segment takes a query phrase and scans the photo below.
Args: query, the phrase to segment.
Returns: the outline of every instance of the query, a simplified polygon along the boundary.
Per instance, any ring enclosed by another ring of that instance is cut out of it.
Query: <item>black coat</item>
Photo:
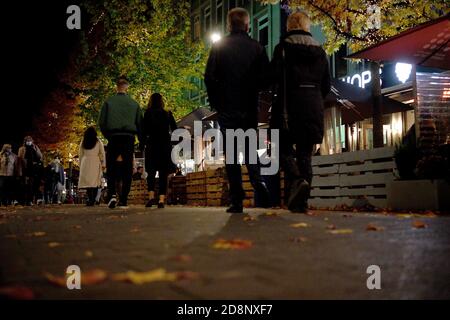
[[[173,171],[173,164],[171,160],[171,132],[177,129],[177,126],[172,113],[161,109],[149,109],[145,112],[143,124],[144,123],[143,127],[146,149],[145,156],[146,154],[146,171],[154,170],[157,171],[166,170]]]
[[[275,48],[273,60],[271,62],[271,75],[276,89],[277,97],[272,109],[271,128],[280,128],[283,111],[284,84],[283,75],[283,60],[286,66],[286,106],[288,117],[289,133],[293,139],[299,143],[314,144],[322,144],[324,128],[323,100],[330,90],[330,78],[329,67],[326,53],[312,37],[310,33],[302,31],[290,31]],[[283,59],[283,48],[285,53],[285,59]]]
[[[255,128],[257,124],[258,102],[258,94],[260,90],[264,85],[265,75],[268,69],[269,61],[265,49],[256,41],[250,38],[246,32],[234,32],[212,46],[205,73],[205,82],[211,107],[218,111],[218,119],[219,123],[222,128]]]

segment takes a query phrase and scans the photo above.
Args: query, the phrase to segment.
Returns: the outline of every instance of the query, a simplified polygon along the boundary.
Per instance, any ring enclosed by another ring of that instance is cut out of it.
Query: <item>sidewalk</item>
[[[133,206],[126,210],[111,210],[105,207],[66,206],[22,208],[10,211],[0,208],[0,286],[22,285],[30,288],[38,299],[118,298],[123,299],[389,299],[450,299],[450,217],[432,217],[408,215],[385,215],[377,213],[322,212],[312,211],[314,215],[292,214],[285,210],[247,209],[248,215],[231,216],[222,208],[172,207],[164,209],[146,209],[142,206]],[[82,285],[82,290],[72,290],[52,284],[44,277],[43,272],[63,276],[67,267],[74,264],[80,266],[82,272],[97,269],[105,271],[109,277],[98,285]],[[140,285],[113,279],[114,275],[128,271],[145,272],[163,268],[169,276],[161,281],[151,281]],[[366,284],[369,275],[365,272],[369,265],[378,265],[381,269],[381,290],[368,290]],[[235,241],[216,243],[218,239]]]

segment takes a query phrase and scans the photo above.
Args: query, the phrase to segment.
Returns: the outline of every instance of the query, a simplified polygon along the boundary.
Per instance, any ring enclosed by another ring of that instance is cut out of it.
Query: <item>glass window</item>
[[[211,9],[212,8],[208,7],[204,9],[204,26],[205,34],[208,35],[210,31],[211,27]]]
[[[217,26],[223,26],[223,2],[222,0],[218,0],[216,4],[216,22]]]
[[[261,45],[265,47],[268,54],[270,57],[269,38],[269,33],[270,35],[269,28],[269,21],[268,16],[263,16],[265,17],[260,18],[257,23],[258,27],[258,39],[257,39]]]

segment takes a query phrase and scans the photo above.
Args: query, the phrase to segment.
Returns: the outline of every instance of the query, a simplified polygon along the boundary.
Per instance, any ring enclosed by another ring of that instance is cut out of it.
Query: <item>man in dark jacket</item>
[[[295,212],[306,212],[312,176],[311,158],[315,145],[322,143],[324,131],[323,100],[330,90],[330,77],[328,61],[326,54],[317,41],[313,39],[310,30],[310,21],[307,15],[301,12],[295,12],[288,17],[287,26],[288,33],[275,48],[274,55],[271,65],[272,74],[277,93],[277,100],[272,109],[271,129],[280,129],[280,147],[281,163],[289,180],[289,189],[288,208]]]
[[[235,8],[228,13],[228,28],[231,34],[213,45],[206,68],[205,79],[210,105],[218,112],[218,121],[223,133],[228,129],[241,129],[245,130],[257,128],[258,98],[258,93],[263,84],[264,74],[268,67],[269,62],[264,48],[258,42],[251,39],[248,34],[249,26],[249,14],[245,9]],[[230,185],[230,192],[232,205],[227,211],[233,213],[242,213],[243,199],[245,194],[242,187],[241,167],[237,162],[227,159],[226,169]],[[269,195],[266,186],[260,177],[260,169],[258,164],[249,164],[247,159],[245,160],[251,182],[253,187],[263,200],[263,206],[269,206]],[[249,152],[256,153],[255,149],[249,150],[247,145],[246,158],[250,157]],[[224,147],[226,144],[224,133]]]
[[[117,202],[116,193],[116,183],[121,182],[121,188],[119,198],[119,206],[126,207],[131,185],[133,169],[133,162],[135,135],[141,136],[142,132],[141,128],[143,115],[140,106],[127,93],[129,84],[126,78],[120,78],[117,83],[117,94],[109,98],[104,104],[101,110],[98,123],[101,131],[108,141],[106,158],[108,183],[108,195],[110,199],[108,204],[111,209],[116,207]]]

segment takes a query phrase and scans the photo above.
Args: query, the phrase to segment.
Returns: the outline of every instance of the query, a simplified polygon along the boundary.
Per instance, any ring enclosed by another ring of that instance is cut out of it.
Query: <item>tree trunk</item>
[[[372,87],[373,109],[373,142],[374,148],[384,147],[383,134],[383,119],[382,104],[381,93],[380,76],[379,69],[380,67],[379,62],[370,62],[372,77]]]

